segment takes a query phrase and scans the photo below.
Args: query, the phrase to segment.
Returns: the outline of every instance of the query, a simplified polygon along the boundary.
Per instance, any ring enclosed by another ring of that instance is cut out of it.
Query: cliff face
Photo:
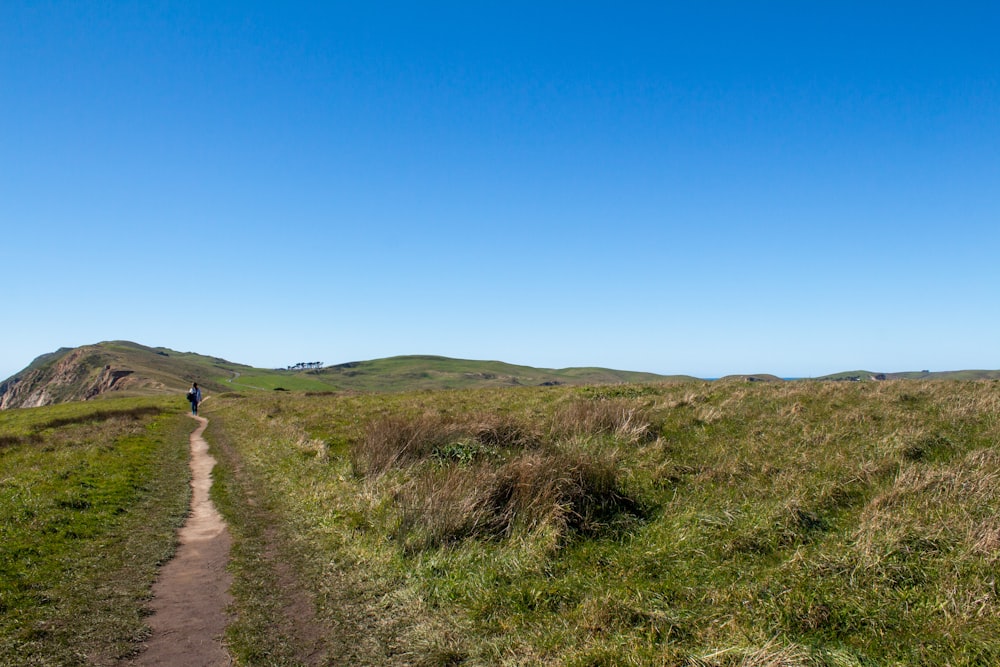
[[[0,384],[0,410],[18,407],[36,407],[50,404],[51,400],[46,396],[44,386],[39,383],[41,372],[36,370],[21,376],[15,376]]]
[[[135,371],[124,369],[114,369],[109,365],[104,368],[96,381],[85,393],[84,399],[88,399],[107,392],[125,389],[133,383],[129,380]]]
[[[33,407],[88,400],[109,395],[133,396],[182,395],[194,381],[208,391],[221,392],[232,389],[218,378],[232,376],[250,367],[190,352],[178,352],[162,347],[152,348],[128,341],[103,341],[75,348],[63,348],[40,356],[24,369],[5,381],[0,381],[0,410],[12,408]]]
[[[158,383],[136,377],[133,370],[113,367],[101,350],[89,346],[69,351],[55,361],[32,369],[32,367],[0,384],[0,410],[9,408],[36,407],[71,401],[87,400],[108,392],[142,388],[154,388]]]

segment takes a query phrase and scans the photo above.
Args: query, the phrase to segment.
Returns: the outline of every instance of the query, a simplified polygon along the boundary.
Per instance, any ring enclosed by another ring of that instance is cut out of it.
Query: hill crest
[[[64,348],[39,356],[23,370],[0,383],[0,409],[20,407],[38,407],[53,404],[88,400],[109,394],[136,396],[181,392],[193,381],[201,382],[206,368],[235,369],[243,367],[223,360],[190,353],[181,353],[163,348],[151,348],[127,341],[110,341],[74,348]],[[224,386],[208,378],[206,384],[210,389],[223,390]]]
[[[195,381],[211,394],[232,391],[346,391],[379,392],[440,389],[466,389],[491,387],[652,383],[705,380],[685,375],[667,376],[659,374],[591,367],[553,369],[537,368],[498,361],[469,360],[422,354],[342,363],[324,367],[318,364],[288,369],[260,369],[220,358],[117,340],[71,348],[63,348],[38,356],[26,368],[0,383],[0,409],[34,407],[114,396],[181,394]],[[960,380],[1000,379],[1000,371],[975,370],[932,372],[926,370],[917,372],[881,373],[866,371],[850,371],[819,377],[813,381]],[[781,378],[764,373],[749,375],[728,375],[718,381],[783,382]]]
[[[463,360],[434,355],[414,355],[343,363],[323,368],[293,369],[262,369],[190,352],[178,352],[165,347],[152,348],[128,341],[108,341],[76,348],[64,348],[39,356],[26,368],[0,384],[0,409],[43,406],[58,403],[90,400],[111,395],[127,396],[181,393],[194,381],[209,392],[294,390],[307,391],[399,391],[413,389],[459,389],[485,387],[642,382],[693,381],[697,378],[599,368],[543,369],[491,361]]]

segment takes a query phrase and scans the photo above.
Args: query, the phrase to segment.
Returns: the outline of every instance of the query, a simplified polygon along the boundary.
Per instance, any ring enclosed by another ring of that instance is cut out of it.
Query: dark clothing
[[[191,405],[192,414],[197,415],[198,406],[202,400],[202,396],[200,388],[193,387],[189,391],[187,395]]]

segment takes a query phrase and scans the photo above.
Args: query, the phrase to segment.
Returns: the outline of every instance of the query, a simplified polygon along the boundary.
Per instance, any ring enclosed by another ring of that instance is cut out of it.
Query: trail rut
[[[229,621],[227,607],[231,601],[229,590],[231,577],[226,571],[231,543],[231,538],[225,523],[209,497],[212,481],[211,472],[215,462],[202,435],[209,421],[204,417],[194,417],[200,424],[190,436],[192,501],[188,519],[178,533],[179,546],[174,558],[164,565],[153,589],[152,614],[148,621],[153,632],[140,653],[126,664],[132,667],[212,667],[232,665],[232,661],[222,641],[222,635]]]

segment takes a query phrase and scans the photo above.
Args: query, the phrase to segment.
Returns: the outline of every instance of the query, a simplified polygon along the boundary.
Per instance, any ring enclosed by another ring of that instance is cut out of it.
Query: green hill
[[[772,374],[738,374],[734,375],[730,375],[719,378],[719,381],[733,381],[756,382],[781,382],[785,381],[781,378]]]
[[[345,363],[330,367],[301,370],[262,369],[190,352],[179,352],[166,348],[153,348],[126,341],[110,341],[41,355],[23,370],[0,384],[0,408],[31,407],[94,399],[106,396],[138,396],[182,393],[193,382],[197,382],[209,393],[233,391],[390,391],[536,385],[570,385],[695,380],[687,376],[671,376],[598,368],[539,369],[493,361],[479,361],[420,355]]]
[[[886,374],[889,379],[921,379],[944,380],[985,380],[1000,379],[1000,371],[994,370],[961,370],[957,371],[945,371],[935,372],[921,371],[901,373],[892,373]]]
[[[455,359],[437,356],[415,355],[341,364],[317,371],[306,372],[308,377],[318,379],[334,388],[370,391],[399,391],[417,389],[459,389],[476,387],[599,384],[696,380],[687,376],[664,376],[655,374],[598,368],[545,369],[510,364],[498,361],[482,361]]]
[[[592,367],[554,369],[529,367],[497,361],[469,360],[427,355],[413,355],[344,363],[323,368],[273,369],[257,368],[216,357],[158,347],[154,348],[127,341],[110,341],[74,348],[64,348],[40,356],[24,369],[0,384],[0,409],[43,406],[112,396],[141,396],[179,394],[196,381],[209,393],[272,391],[329,392],[353,391],[376,392],[504,387],[678,382],[699,381],[692,376],[659,374]],[[914,379],[953,380],[1000,379],[1000,371],[968,370],[963,371],[882,373],[860,370],[833,374],[814,379],[828,381],[860,381]],[[782,382],[780,377],[764,373],[749,375],[728,375],[719,381]]]
[[[881,374],[870,371],[862,370],[857,370],[853,371],[844,371],[819,377],[813,379],[824,381],[867,381],[872,379]]]
[[[876,372],[864,370],[846,371],[815,378],[816,380],[829,381],[873,381],[896,380],[985,380],[1000,379],[1000,370],[971,370],[941,371],[933,372],[928,370],[899,372]]]
[[[111,394],[118,396],[141,396],[180,393],[195,380],[211,391],[226,391],[225,380],[249,367],[212,357],[160,348],[152,348],[126,341],[111,341],[71,349],[66,348],[38,357],[26,368],[0,384],[0,409],[19,407],[32,407],[92,399]]]

